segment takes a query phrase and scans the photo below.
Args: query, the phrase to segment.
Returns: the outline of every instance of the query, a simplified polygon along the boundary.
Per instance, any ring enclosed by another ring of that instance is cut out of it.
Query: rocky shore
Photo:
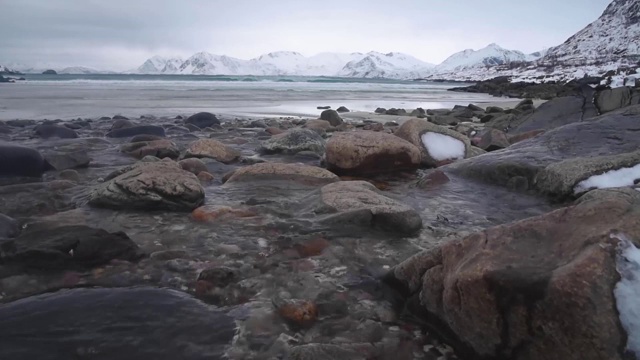
[[[640,268],[623,250],[640,246],[640,92],[634,88],[598,89],[580,85],[576,93],[553,98],[538,107],[526,99],[513,108],[458,106],[452,109],[392,109],[353,118],[346,109],[324,111],[319,119],[233,119],[205,113],[168,118],[117,116],[63,121],[16,119],[0,124],[0,350],[11,359],[103,358],[206,359],[629,359],[639,354],[632,341],[640,335],[627,318],[640,308],[620,295],[620,284],[640,275],[620,269]],[[402,121],[388,121],[388,116],[402,117]]]

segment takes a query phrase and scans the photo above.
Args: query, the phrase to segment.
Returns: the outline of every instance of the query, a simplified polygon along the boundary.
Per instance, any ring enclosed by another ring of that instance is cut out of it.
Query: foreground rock
[[[137,246],[127,235],[121,232],[111,233],[101,229],[96,229],[84,226],[64,226],[55,228],[37,231],[25,232],[18,239],[2,242],[2,257],[4,264],[15,265],[44,270],[78,269],[88,268],[107,263],[114,259],[133,261],[139,259],[142,255]]]
[[[69,139],[74,138],[78,138],[78,134],[73,130],[66,127],[61,126],[57,125],[48,125],[44,124],[37,126],[34,130],[34,134],[39,137],[45,139],[54,138]]]
[[[1,213],[0,214],[0,239],[16,237],[20,232],[19,222],[14,219]]]
[[[570,124],[546,132],[526,141],[519,142],[499,152],[491,153],[457,162],[445,167],[444,171],[493,184],[510,186],[514,181],[526,183],[528,189],[534,189],[534,181],[537,174],[551,164],[565,160],[581,157],[591,157],[621,154],[636,151],[640,146],[640,137],[636,135],[640,130],[640,106],[633,106],[618,111],[606,114],[588,121]]]
[[[434,167],[445,163],[463,159],[470,156],[470,143],[467,137],[455,131],[429,122],[421,119],[411,119],[404,123],[394,134],[398,137],[407,141],[419,148],[421,153],[421,161],[423,165]]]
[[[285,133],[274,136],[268,140],[264,141],[261,145],[261,150],[266,153],[274,153],[295,154],[304,151],[310,151],[321,156],[325,151],[325,140],[315,131],[307,129],[294,129]]]
[[[43,157],[37,150],[29,148],[3,143],[0,142],[0,176],[18,176],[37,177],[42,175],[49,167],[46,163]]]
[[[200,139],[190,144],[185,154],[186,158],[192,157],[201,158],[210,158],[226,164],[236,161],[240,156],[240,152],[216,140],[208,139]]]
[[[46,152],[44,156],[46,161],[50,167],[56,170],[60,171],[69,169],[82,168],[89,166],[91,159],[88,155],[86,151],[72,151],[70,152]]]
[[[601,191],[607,194],[591,196],[577,205],[511,224],[500,226],[457,240],[446,243],[434,249],[416,255],[395,268],[389,280],[401,285],[403,294],[412,299],[410,308],[455,340],[460,355],[466,358],[543,359],[573,360],[596,359],[628,359],[623,353],[627,337],[620,323],[613,291],[620,277],[616,270],[617,249],[620,244],[618,230],[631,239],[640,239],[640,193],[636,191]]]
[[[536,176],[535,181],[536,187],[543,193],[557,197],[564,198],[579,195],[594,188],[632,186],[640,180],[640,167],[635,172],[631,169],[640,163],[640,150],[632,153],[594,157],[570,159],[549,165]]]
[[[325,184],[339,181],[338,176],[333,173],[318,167],[300,164],[270,163],[261,163],[236,169],[226,182],[226,184],[255,181],[290,181],[313,184]]]
[[[420,166],[420,150],[409,142],[390,134],[368,131],[355,131],[357,132],[337,133],[327,142],[326,153],[326,165],[329,170],[340,175],[348,175],[371,174],[409,170],[414,170]]]
[[[333,224],[337,223],[352,224],[369,227],[375,227],[404,234],[412,234],[422,228],[422,221],[418,213],[412,208],[385,196],[373,185],[364,181],[343,181],[324,186],[320,190],[320,207],[316,209],[316,213],[334,214],[322,221]]]
[[[235,334],[235,324],[233,319],[213,307],[208,306],[186,294],[172,290],[144,287],[119,289],[82,289],[64,290],[23,299],[8,304],[0,305],[0,320],[4,325],[0,330],[0,345],[4,357],[11,359],[40,359],[44,360],[85,358],[158,359],[182,359],[189,360],[222,359],[226,346],[229,346]]]
[[[184,170],[176,163],[172,161],[161,161],[149,163],[138,163],[120,170],[115,176],[96,188],[90,195],[89,204],[93,206],[117,209],[163,210],[184,211],[192,211],[204,202],[204,191],[197,177],[193,174]]]
[[[215,115],[207,112],[201,112],[191,116],[185,120],[185,124],[189,124],[194,125],[201,129],[203,129],[207,127],[211,127],[215,125],[219,125],[220,122]]]

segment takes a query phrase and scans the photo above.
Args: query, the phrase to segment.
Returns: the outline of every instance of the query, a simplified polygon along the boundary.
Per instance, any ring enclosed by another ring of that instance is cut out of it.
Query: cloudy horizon
[[[599,17],[611,0],[566,0],[562,2],[547,0],[514,4],[493,0],[458,0],[454,2],[439,0],[398,0],[392,4],[381,0],[325,1],[321,3],[309,0],[281,0],[276,3],[253,0],[191,0],[179,2],[166,0],[111,1],[107,3],[97,0],[23,0],[2,3],[4,17],[0,25],[0,64],[18,63],[30,66],[47,66],[58,68],[69,66],[85,66],[102,70],[124,71],[137,67],[153,55],[187,57],[201,51],[248,60],[273,51],[296,51],[308,56],[323,52],[364,53],[371,51],[406,53],[426,62],[438,64],[454,53],[469,48],[478,49],[495,42],[505,48],[530,53],[561,44],[569,37]]]

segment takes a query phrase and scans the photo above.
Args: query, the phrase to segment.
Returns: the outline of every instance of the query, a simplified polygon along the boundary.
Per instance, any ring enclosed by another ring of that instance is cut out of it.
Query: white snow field
[[[616,299],[616,304],[620,317],[620,321],[628,336],[627,343],[627,349],[635,354],[636,358],[640,358],[640,251],[624,234],[612,234],[611,237],[620,240],[618,247],[618,255],[616,261],[616,267],[621,278],[614,288],[614,295]]]
[[[463,159],[465,156],[466,148],[463,142],[453,137],[433,132],[426,132],[421,137],[422,142],[428,153],[434,160],[438,161],[458,159]]]
[[[589,190],[589,189],[596,188],[600,189],[607,188],[622,187],[633,186],[636,180],[640,179],[640,163],[632,167],[622,168],[606,172],[602,174],[593,176],[575,185],[574,190],[574,194],[579,194]]]

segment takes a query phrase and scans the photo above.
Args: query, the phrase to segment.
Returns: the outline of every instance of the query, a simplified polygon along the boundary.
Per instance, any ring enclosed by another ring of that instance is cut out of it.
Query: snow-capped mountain
[[[519,51],[509,50],[505,49],[494,43],[493,43],[479,50],[467,49],[452,55],[434,69],[435,72],[443,72],[463,71],[471,68],[490,67],[509,64],[515,62],[521,63],[528,60],[527,55]]]
[[[251,60],[262,66],[269,66],[274,67],[278,70],[273,75],[317,76],[333,76],[339,72],[348,62],[355,60],[359,60],[365,56],[360,53],[354,53],[350,54],[342,53],[321,53],[314,56],[308,57],[296,52],[283,51],[272,52]]]
[[[373,78],[389,78],[410,79],[420,77],[430,70],[434,65],[422,61],[409,55],[400,53],[390,53],[384,54],[377,52],[368,52],[362,59],[350,61],[336,75],[346,77]]]
[[[68,67],[61,70],[57,71],[58,74],[114,74],[114,72],[97,70],[92,68],[85,67],[79,66],[74,66],[72,67]]]
[[[151,74],[172,73],[176,73],[184,61],[178,57],[169,57],[155,56],[145,61],[141,66],[132,72],[143,74]]]
[[[568,66],[604,65],[609,63],[632,64],[636,65],[640,59],[640,0],[614,0],[597,20],[590,24],[558,46],[550,49],[541,62],[545,64]]]
[[[8,75],[19,74],[19,72],[17,71],[2,65],[0,65],[0,75]]]

